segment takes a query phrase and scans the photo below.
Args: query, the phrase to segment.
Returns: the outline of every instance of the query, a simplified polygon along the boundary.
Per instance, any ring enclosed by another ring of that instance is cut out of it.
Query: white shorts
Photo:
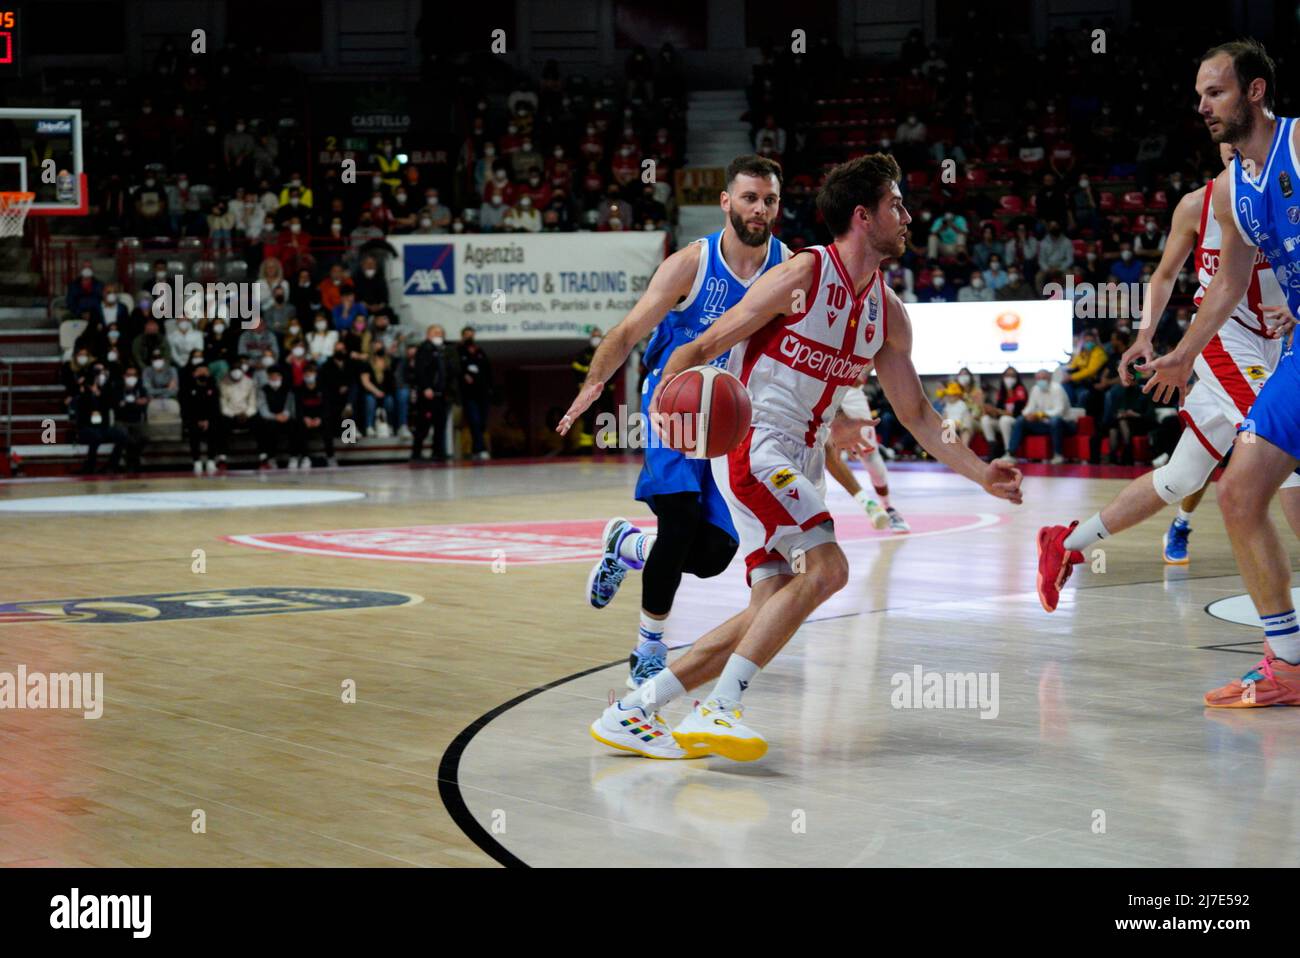
[[[1238,426],[1247,419],[1250,408],[1269,376],[1274,372],[1281,357],[1282,343],[1280,339],[1266,339],[1239,326],[1230,318],[1193,363],[1197,381],[1187,394],[1178,414],[1207,450],[1217,458],[1222,459],[1231,448]]]
[[[711,460],[715,482],[726,501],[739,536],[750,586],[769,575],[793,575],[792,556],[834,539],[831,517],[825,503],[824,442],[809,448],[804,442],[763,424],[756,424],[739,446],[726,456]]]

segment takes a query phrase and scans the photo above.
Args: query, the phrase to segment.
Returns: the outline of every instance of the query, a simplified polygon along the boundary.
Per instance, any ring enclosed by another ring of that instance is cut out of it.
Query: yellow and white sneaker
[[[590,734],[597,741],[611,748],[632,752],[647,758],[672,760],[700,757],[708,753],[702,753],[698,756],[687,753],[674,739],[672,730],[657,712],[648,712],[640,706],[625,707],[615,699],[590,726]]]
[[[888,514],[878,501],[872,498],[864,490],[855,495],[855,500],[864,510],[876,530],[884,530],[890,523],[890,518]]]
[[[702,703],[697,702],[693,711],[684,718],[672,732],[674,739],[690,756],[716,754],[735,761],[752,761],[761,758],[767,752],[767,742],[759,733],[742,724],[743,708],[739,703],[722,703],[714,698]]]

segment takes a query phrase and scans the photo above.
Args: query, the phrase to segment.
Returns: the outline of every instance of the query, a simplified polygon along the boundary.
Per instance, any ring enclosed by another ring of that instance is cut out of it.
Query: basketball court
[[[6,583],[0,626],[6,669],[103,673],[102,716],[58,709],[7,711],[0,733],[0,864],[72,866],[435,865],[1203,865],[1207,860],[1294,865],[1300,757],[1285,710],[1204,710],[1201,693],[1244,671],[1261,654],[1247,599],[1214,606],[1243,592],[1214,502],[1198,512],[1190,567],[1161,564],[1159,519],[1115,539],[1076,572],[1055,615],[1044,614],[1033,591],[1038,526],[1092,512],[1116,492],[1129,470],[1027,468],[1024,506],[1012,508],[933,466],[896,466],[891,487],[913,534],[876,532],[845,493],[833,488],[829,502],[853,569],[849,586],[816,613],[746,695],[747,717],[773,744],[761,762],[651,762],[602,747],[586,731],[613,689],[622,690],[637,622],[636,580],[603,612],[588,607],[582,589],[606,517],[643,515],[630,494],[638,466],[631,459],[422,468],[384,466],[194,479],[12,481],[0,484],[0,560]],[[746,595],[739,561],[717,581],[686,580],[667,637],[679,647],[742,607]],[[899,691],[930,673],[979,673],[988,682],[966,707],[931,708]]]

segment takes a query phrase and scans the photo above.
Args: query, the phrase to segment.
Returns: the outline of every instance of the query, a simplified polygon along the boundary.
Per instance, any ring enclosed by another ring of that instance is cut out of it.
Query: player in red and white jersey
[[[866,421],[838,415],[840,402],[871,362],[901,424],[938,460],[998,497],[1020,503],[1020,473],[1007,461],[984,463],[961,442],[944,443],[942,422],[924,392],[911,360],[911,327],[905,307],[878,275],[881,260],[903,254],[910,219],[898,188],[901,172],[892,157],[873,153],[832,169],[816,199],[834,243],[802,250],[758,279],[740,302],[717,319],[705,334],[673,351],[649,408],[654,417],[661,388],[672,376],[730,350],[729,368],[749,387],[754,422],[745,439],[727,456],[713,460],[714,477],[728,502],[746,560],[752,600],[747,608],[699,640],[691,650],[597,718],[606,728],[645,714],[644,735],[662,741],[667,727],[657,715],[663,704],[710,679],[718,680],[706,697],[671,733],[678,751],[663,748],[658,757],[670,758],[714,754],[737,760],[753,760],[766,753],[766,740],[742,723],[741,695],[762,667],[778,653],[810,613],[847,583],[848,565],[824,502],[824,449],[828,436],[836,446],[859,452]]]
[[[1131,482],[1105,508],[1083,523],[1044,527],[1038,534],[1039,562],[1038,592],[1045,611],[1056,609],[1060,590],[1088,546],[1142,522],[1170,504],[1181,501],[1179,511],[1164,538],[1165,562],[1186,565],[1190,519],[1216,466],[1231,449],[1238,426],[1247,419],[1251,405],[1280,360],[1284,338],[1294,324],[1276,278],[1263,255],[1257,252],[1254,272],[1247,294],[1195,361],[1196,380],[1178,412],[1187,427],[1166,464]],[[1121,358],[1120,377],[1126,387],[1135,380],[1129,364],[1147,364],[1154,358],[1153,339],[1157,323],[1168,302],[1176,275],[1192,251],[1200,285],[1194,299],[1198,307],[1219,266],[1221,228],[1211,209],[1212,183],[1184,196],[1175,209],[1164,253],[1150,284],[1137,338]],[[1282,486],[1282,504],[1291,527],[1300,536],[1300,476],[1292,474]],[[1232,147],[1221,143],[1221,156],[1226,167],[1232,161]]]

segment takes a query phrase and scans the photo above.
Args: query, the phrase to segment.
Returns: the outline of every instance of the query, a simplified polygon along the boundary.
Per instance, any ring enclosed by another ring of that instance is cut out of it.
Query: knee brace
[[[1189,428],[1184,433],[1167,463],[1154,471],[1152,477],[1156,492],[1166,504],[1173,504],[1203,488],[1219,461],[1207,451]]]
[[[888,477],[885,462],[878,448],[862,460],[873,486],[878,489],[887,485]]]
[[[720,528],[702,520],[701,524],[683,570],[703,579],[719,575],[728,567],[737,552],[739,544]]]

